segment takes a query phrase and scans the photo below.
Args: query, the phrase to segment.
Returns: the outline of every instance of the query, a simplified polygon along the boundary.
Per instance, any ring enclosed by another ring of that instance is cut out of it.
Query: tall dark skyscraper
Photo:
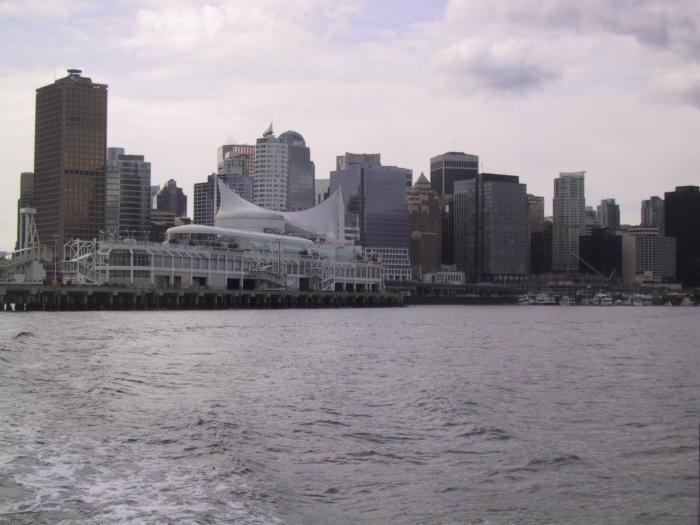
[[[665,193],[664,204],[664,224],[666,237],[676,237],[676,253],[677,279],[685,287],[700,287],[700,188],[695,186],[676,187],[675,191]]]
[[[93,83],[90,78],[82,77],[80,70],[70,69],[67,76],[37,90],[36,101],[34,179],[34,204],[37,209],[37,228],[40,242],[51,246],[55,238],[59,246],[73,238],[91,239],[98,237],[99,232],[104,229],[106,144],[107,132],[107,85]]]
[[[455,222],[455,258],[457,269],[466,273],[466,279],[474,282],[482,280],[498,282],[507,282],[521,280],[527,274],[528,260],[528,203],[526,186],[520,183],[517,176],[483,173],[472,179],[457,181],[454,186]]]
[[[448,152],[430,159],[430,178],[431,188],[441,199],[442,203],[441,262],[445,265],[455,265],[454,230],[455,226],[454,205],[454,181],[475,179],[479,171],[479,157],[461,152]]]
[[[287,144],[288,155],[287,170],[287,211],[298,211],[313,207],[315,199],[315,165],[310,159],[310,151],[302,135],[295,131],[290,130],[283,133],[279,136],[279,140]]]

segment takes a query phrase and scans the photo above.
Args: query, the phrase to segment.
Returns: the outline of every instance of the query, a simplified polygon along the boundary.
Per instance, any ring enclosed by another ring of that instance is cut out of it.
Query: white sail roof
[[[324,237],[329,241],[344,243],[345,222],[344,218],[345,208],[340,188],[323,202],[314,207],[305,210],[293,212],[284,212],[265,209],[242,198],[221,181],[218,181],[218,188],[220,196],[220,206],[215,217],[215,225],[219,227],[235,228],[241,226],[243,222],[250,225],[250,221],[258,219],[261,223],[271,221],[280,221],[293,230],[297,230],[313,236]]]

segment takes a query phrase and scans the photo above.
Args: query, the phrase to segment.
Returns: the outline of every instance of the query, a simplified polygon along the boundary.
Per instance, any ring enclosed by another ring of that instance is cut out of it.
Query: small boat
[[[537,294],[535,298],[535,305],[557,305],[556,297],[552,296],[545,292],[540,292],[542,293]]]
[[[612,306],[613,302],[612,295],[603,293],[598,293],[593,297],[592,304],[599,306]]]
[[[688,297],[686,297],[681,301],[680,305],[683,306],[694,306],[694,304],[692,300]]]
[[[559,298],[559,305],[562,306],[575,306],[575,300],[569,296],[566,295]]]

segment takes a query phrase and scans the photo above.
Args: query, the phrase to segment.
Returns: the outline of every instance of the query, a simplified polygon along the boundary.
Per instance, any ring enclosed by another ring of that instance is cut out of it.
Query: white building
[[[275,137],[271,123],[269,128],[264,132],[262,138],[257,139],[255,157],[255,171],[253,195],[253,202],[260,207],[277,211],[287,211],[288,144]]]
[[[623,241],[623,280],[625,284],[655,284],[665,282],[673,282],[676,277],[676,239],[672,237],[667,237],[660,233],[656,227],[633,227],[622,233]]]
[[[586,221],[586,212],[584,186],[585,171],[577,172],[562,173],[554,182],[553,219],[552,258],[552,270],[556,272],[574,272],[578,270],[579,237],[585,233]]]

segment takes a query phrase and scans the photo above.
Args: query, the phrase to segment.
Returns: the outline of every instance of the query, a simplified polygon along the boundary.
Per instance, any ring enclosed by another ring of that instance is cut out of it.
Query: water
[[[40,523],[187,522],[200,523],[406,523],[540,524],[545,523],[694,523],[697,501],[697,426],[700,415],[700,308],[490,307],[432,306],[389,309],[250,311],[34,313],[0,315],[0,523]]]

